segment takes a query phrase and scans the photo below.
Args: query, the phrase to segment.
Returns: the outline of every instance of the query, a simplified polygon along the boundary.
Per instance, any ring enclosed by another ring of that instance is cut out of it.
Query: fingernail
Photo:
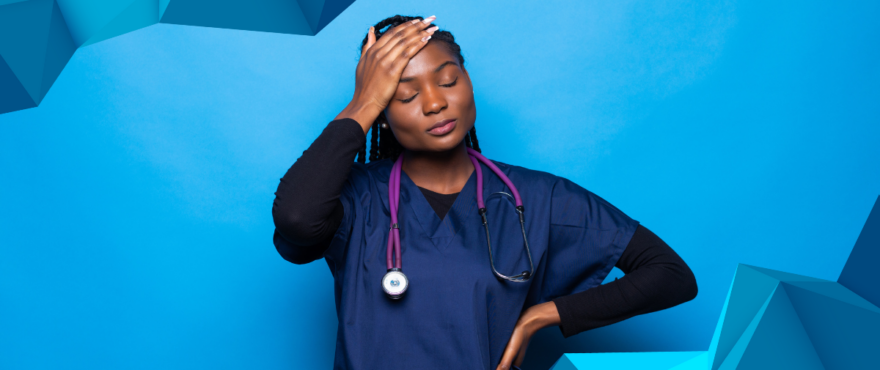
[[[424,19],[422,22],[426,24],[430,24],[435,18],[436,20],[436,16],[432,15]]]
[[[426,30],[428,32],[432,33],[438,30],[440,28],[436,25]]]
[[[430,34],[429,36],[423,37],[422,40],[424,42],[426,42],[431,39],[431,38]]]

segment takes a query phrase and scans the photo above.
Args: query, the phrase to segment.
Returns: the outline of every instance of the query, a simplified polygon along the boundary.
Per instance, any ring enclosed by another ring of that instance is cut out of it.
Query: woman
[[[458,45],[451,34],[430,25],[434,18],[393,16],[373,26],[364,40],[357,69],[354,97],[281,179],[273,207],[276,249],[284,259],[300,265],[324,257],[334,277],[338,320],[335,369],[507,369],[522,364],[530,337],[542,327],[558,325],[565,337],[641,314],[671,307],[694,298],[698,291],[692,271],[662,240],[612,205],[565,178],[498,162],[480,163],[473,88]],[[516,192],[492,169],[493,165],[519,191],[523,208],[522,226],[509,197],[495,194]],[[626,274],[623,278],[600,285],[615,264]],[[406,279],[392,280],[385,275],[401,266]],[[370,163],[366,163],[366,136],[371,130]],[[393,232],[399,232],[400,244],[394,244]],[[481,184],[484,207],[477,195]],[[484,213],[490,229],[483,226]]]

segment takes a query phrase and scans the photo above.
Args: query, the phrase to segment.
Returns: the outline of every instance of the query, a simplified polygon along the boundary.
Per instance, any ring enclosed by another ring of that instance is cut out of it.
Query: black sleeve
[[[272,213],[276,229],[273,237],[273,241],[277,251],[284,259],[297,264],[303,264],[321,258],[340,224],[343,217],[343,206],[339,199],[357,153],[366,142],[366,137],[360,124],[351,118],[331,121],[323,131],[280,180],[275,196]]]
[[[616,264],[626,275],[621,278],[578,293],[554,299],[561,320],[560,329],[566,338],[584,331],[612,324],[635,316],[668,308],[695,299],[698,290],[695,277],[690,269],[680,257],[666,243],[645,227],[639,225],[632,238]]]

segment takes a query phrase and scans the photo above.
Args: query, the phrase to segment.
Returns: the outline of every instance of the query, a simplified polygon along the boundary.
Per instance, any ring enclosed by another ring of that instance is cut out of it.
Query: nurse
[[[601,198],[565,178],[496,161],[472,161],[472,154],[481,152],[475,129],[476,113],[472,84],[460,48],[450,33],[431,25],[435,18],[393,16],[373,26],[362,43],[361,56],[356,69],[354,97],[280,180],[273,208],[275,248],[283,258],[298,265],[324,258],[334,278],[338,328],[334,369],[509,369],[522,364],[530,337],[541,328],[558,325],[564,337],[692,300],[697,295],[697,283],[690,269],[673,250],[649,230]],[[600,285],[614,265],[624,271],[625,277]],[[480,211],[480,189],[487,217],[491,251]],[[405,276],[388,283],[389,267],[398,267]],[[405,283],[405,295],[391,296],[383,281],[399,289]],[[394,247],[393,233],[399,234],[399,253]],[[367,164],[366,141],[369,133],[371,145]],[[522,225],[515,206],[522,202]],[[508,178],[513,190],[496,171]]]

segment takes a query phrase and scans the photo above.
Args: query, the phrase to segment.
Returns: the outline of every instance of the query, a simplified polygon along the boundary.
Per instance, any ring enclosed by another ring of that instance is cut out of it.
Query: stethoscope
[[[491,269],[497,278],[515,282],[527,282],[534,274],[534,266],[529,248],[524,225],[524,209],[520,195],[511,181],[496,165],[472,148],[467,148],[468,155],[475,168],[477,185],[477,200],[480,214],[486,233]],[[514,199],[521,226],[524,242],[530,265],[530,270],[513,276],[507,276],[498,272],[494,265],[486,208],[483,199],[483,184],[482,171],[479,162],[483,163],[493,171],[510,189],[513,195],[503,192],[496,192],[489,196],[500,194]],[[397,216],[398,212],[400,189],[400,180],[403,157],[402,153],[393,165],[389,179],[389,204],[391,219],[391,224],[388,241],[386,262],[388,269],[382,280],[382,286],[387,296],[392,299],[400,299],[407,290],[409,283],[407,278],[402,271],[399,226]]]

